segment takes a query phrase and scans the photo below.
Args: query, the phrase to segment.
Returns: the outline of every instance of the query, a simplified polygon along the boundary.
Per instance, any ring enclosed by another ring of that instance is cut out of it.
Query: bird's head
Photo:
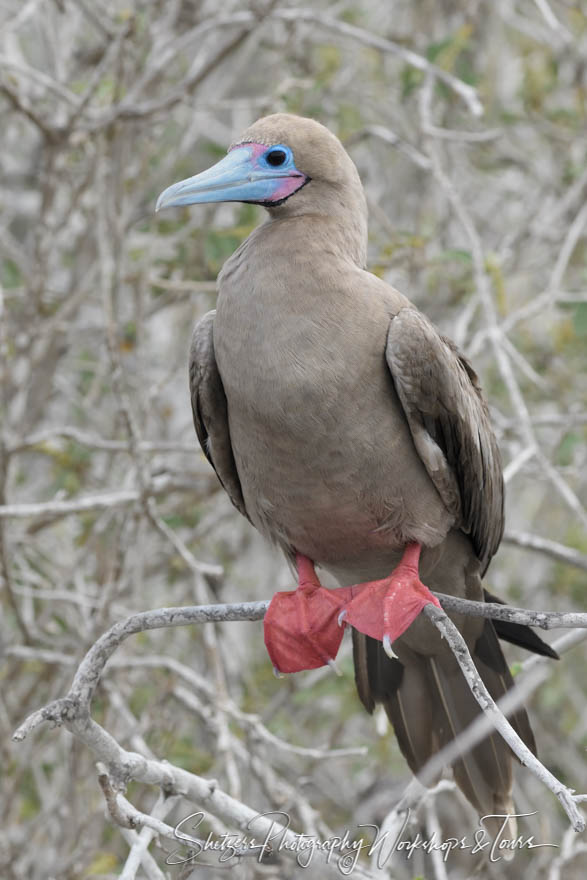
[[[249,127],[230,148],[226,156],[211,168],[170,186],[159,196],[156,208],[214,202],[235,201],[261,204],[273,214],[296,214],[319,211],[323,203],[328,214],[353,204],[355,210],[364,210],[364,196],[357,170],[337,137],[314,119],[279,113],[262,118]]]

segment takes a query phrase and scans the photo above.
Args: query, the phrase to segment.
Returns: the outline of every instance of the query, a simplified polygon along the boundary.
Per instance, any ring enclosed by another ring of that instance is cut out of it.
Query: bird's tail
[[[480,713],[479,707],[452,653],[447,650],[433,657],[411,652],[406,664],[388,658],[379,642],[353,630],[353,646],[356,682],[360,698],[368,711],[372,712],[376,703],[382,704],[394,728],[400,748],[412,771],[417,775],[433,755],[463,732]],[[495,731],[469,750],[462,749],[452,765],[455,781],[481,817],[511,815],[515,812],[512,797],[512,751]],[[472,655],[481,677],[495,701],[503,696],[513,683],[492,623],[486,619],[482,634],[476,641]],[[534,738],[526,712],[520,707],[508,719],[520,737],[532,751],[536,750]],[[489,819],[484,823],[489,833],[494,834],[503,825],[504,819]],[[506,825],[503,835],[511,839],[516,836],[516,824],[513,818]]]

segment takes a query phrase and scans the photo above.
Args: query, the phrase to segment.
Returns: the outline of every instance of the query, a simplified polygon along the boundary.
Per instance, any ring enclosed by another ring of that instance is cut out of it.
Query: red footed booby
[[[275,593],[265,619],[265,642],[274,666],[283,673],[313,668],[334,661],[346,625],[352,627],[356,685],[361,701],[370,713],[381,702],[393,725],[402,752],[414,774],[478,715],[479,709],[449,647],[420,611],[426,603],[439,604],[431,590],[475,600],[500,601],[483,590],[481,579],[499,545],[503,530],[503,480],[498,449],[477,377],[465,358],[404,295],[366,270],[367,207],[358,171],[338,139],[318,121],[277,113],[254,122],[214,167],[169,187],[159,197],[157,208],[223,201],[252,202],[267,208],[267,218],[225,263],[218,279],[218,308],[201,318],[192,335],[189,374],[194,423],[200,444],[235,506],[297,565],[298,590]],[[455,780],[480,815],[513,812],[511,751],[495,733],[453,763]],[[529,628],[452,614],[494,700],[513,684],[496,635],[551,657],[556,654]],[[524,709],[509,718],[523,740],[534,750],[534,738]],[[341,587],[327,590],[320,583],[314,565],[333,573]]]

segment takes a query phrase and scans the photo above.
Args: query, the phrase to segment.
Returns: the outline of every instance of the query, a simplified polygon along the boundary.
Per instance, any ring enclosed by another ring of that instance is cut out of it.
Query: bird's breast
[[[401,546],[408,540],[426,539],[428,543],[438,542],[447,531],[447,514],[416,452],[384,358],[389,316],[382,305],[366,309],[344,307],[325,298],[305,301],[284,295],[277,282],[273,297],[240,288],[221,292],[214,327],[215,352],[227,399],[231,442],[247,509],[254,524],[265,534],[322,562],[354,558],[370,550]]]

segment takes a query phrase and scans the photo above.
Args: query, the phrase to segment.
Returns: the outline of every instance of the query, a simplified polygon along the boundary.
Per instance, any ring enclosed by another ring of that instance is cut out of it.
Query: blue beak
[[[221,160],[209,169],[199,174],[174,184],[163,191],[158,198],[155,211],[168,207],[204,203],[232,201],[263,203],[274,201],[286,194],[284,187],[288,190],[287,179],[297,178],[295,188],[304,182],[305,177],[293,168],[284,169],[263,167],[258,163],[254,145],[243,145],[232,150]]]

